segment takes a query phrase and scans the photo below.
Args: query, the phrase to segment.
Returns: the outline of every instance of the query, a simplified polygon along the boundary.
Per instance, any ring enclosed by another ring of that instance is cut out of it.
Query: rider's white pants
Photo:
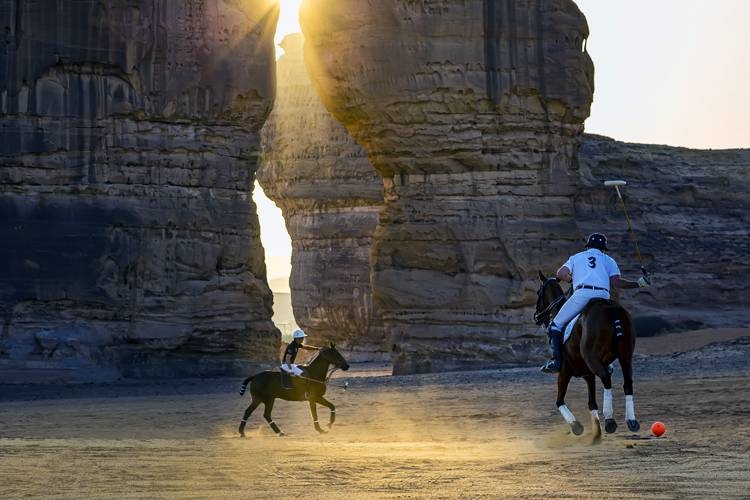
[[[560,310],[554,318],[552,324],[552,328],[561,331],[577,314],[581,312],[588,302],[595,298],[610,299],[609,291],[601,290],[577,289],[574,293],[563,305]]]
[[[285,363],[281,365],[281,369],[287,373],[289,373],[296,376],[302,375],[303,373],[302,369],[301,369],[295,364],[289,364]]]

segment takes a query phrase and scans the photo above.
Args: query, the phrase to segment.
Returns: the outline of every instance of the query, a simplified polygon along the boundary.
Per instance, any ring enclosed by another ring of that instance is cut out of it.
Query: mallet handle
[[[647,276],[647,272],[643,264],[643,260],[640,251],[636,235],[632,227],[632,224],[627,211],[626,206],[619,190],[618,186],[615,186],[622,207],[624,212],[628,227],[631,238],[634,243],[636,249],[637,255],[641,268],[642,273]]]

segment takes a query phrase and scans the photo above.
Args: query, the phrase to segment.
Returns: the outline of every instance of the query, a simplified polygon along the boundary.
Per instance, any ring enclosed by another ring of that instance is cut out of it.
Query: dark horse
[[[626,419],[629,430],[636,433],[641,427],[635,417],[633,402],[632,360],[636,338],[630,315],[625,309],[614,301],[601,299],[592,299],[586,306],[574,327],[570,337],[562,348],[562,364],[558,377],[557,408],[571,427],[573,434],[580,435],[583,431],[583,427],[567,407],[564,400],[571,377],[583,377],[588,385],[588,405],[591,412],[596,440],[600,439],[601,433],[597,402],[595,392],[595,376],[600,379],[605,389],[604,404],[605,432],[610,433],[615,432],[617,425],[613,417],[611,393],[612,383],[609,365],[618,359],[624,378],[624,392],[626,396]],[[537,293],[538,297],[534,318],[537,324],[547,327],[566,299],[563,291],[556,278],[547,278],[539,271],[539,278],[543,282]]]
[[[322,347],[316,357],[306,366],[301,366],[304,372],[302,376],[289,376],[285,375],[291,388],[286,388],[282,383],[280,371],[265,371],[244,380],[240,390],[240,395],[244,395],[249,382],[252,401],[246,410],[239,426],[239,432],[241,436],[245,436],[244,431],[247,421],[254,410],[262,403],[264,404],[264,418],[279,437],[285,435],[274,422],[271,417],[273,406],[276,398],[291,401],[308,401],[309,403],[315,429],[321,433],[327,432],[319,426],[316,405],[320,404],[330,409],[330,419],[328,425],[329,429],[335,421],[335,406],[323,397],[326,391],[327,378],[330,376],[329,369],[330,364],[345,371],[349,369],[349,365],[332,342],[329,347]]]

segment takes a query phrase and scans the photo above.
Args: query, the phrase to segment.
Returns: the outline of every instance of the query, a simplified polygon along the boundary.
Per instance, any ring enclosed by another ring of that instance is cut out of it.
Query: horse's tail
[[[631,328],[629,313],[619,304],[613,301],[608,309],[609,321],[613,328],[614,332],[614,342],[616,346],[620,340],[624,338],[627,330]]]
[[[243,396],[245,393],[248,385],[254,377],[254,375],[246,378],[243,382],[240,388],[239,393],[240,396]]]

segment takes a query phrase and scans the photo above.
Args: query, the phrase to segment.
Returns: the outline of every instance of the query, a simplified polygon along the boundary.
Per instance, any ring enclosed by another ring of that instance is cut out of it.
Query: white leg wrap
[[[610,389],[604,389],[603,404],[603,414],[606,419],[611,419],[613,416],[613,411],[612,390]]]
[[[591,410],[591,414],[592,420],[597,421],[599,420],[599,410],[595,409],[596,410]]]
[[[557,409],[569,425],[576,421],[575,417],[566,405],[562,405]]]
[[[634,409],[634,401],[632,395],[625,395],[626,407],[625,411],[627,420],[636,420]]]

